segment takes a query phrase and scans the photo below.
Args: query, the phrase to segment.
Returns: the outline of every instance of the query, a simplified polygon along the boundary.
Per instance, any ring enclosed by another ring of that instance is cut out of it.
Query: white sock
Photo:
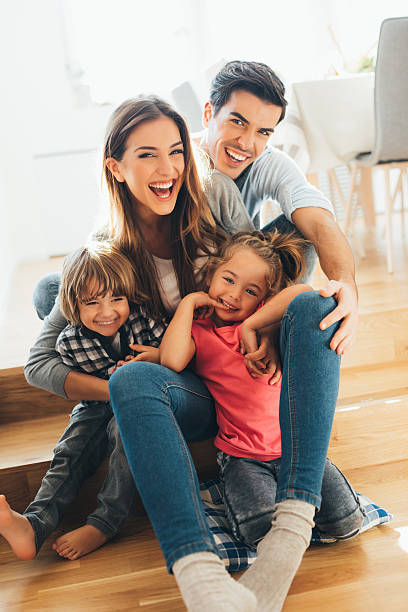
[[[256,599],[254,594],[241,584],[234,580],[228,573],[222,561],[215,553],[203,551],[185,556],[177,560],[172,567],[173,572],[187,608],[188,612],[225,612],[256,612]]]
[[[288,591],[302,559],[304,553],[310,542],[315,508],[312,504],[296,499],[287,499],[276,504],[272,527],[258,546],[258,556],[255,562],[245,573],[239,581],[243,585],[250,589],[256,596],[258,604],[257,612],[279,612],[282,608]]]

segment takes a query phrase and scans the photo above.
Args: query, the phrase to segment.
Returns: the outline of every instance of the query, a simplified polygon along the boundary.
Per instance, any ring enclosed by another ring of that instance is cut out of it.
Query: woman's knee
[[[332,297],[323,297],[315,290],[312,291],[306,291],[297,295],[290,303],[287,310],[291,315],[299,318],[303,325],[308,323],[315,324],[315,323],[319,324],[321,320],[337,307],[337,301]]]
[[[161,366],[157,364],[140,361],[129,363],[117,369],[110,378],[109,383],[110,396],[113,401],[138,394],[147,387],[158,383]]]

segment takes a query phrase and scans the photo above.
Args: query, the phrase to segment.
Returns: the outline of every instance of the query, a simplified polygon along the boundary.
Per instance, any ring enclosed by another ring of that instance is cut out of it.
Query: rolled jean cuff
[[[349,515],[331,523],[319,523],[318,525],[319,531],[324,533],[338,540],[347,540],[357,535],[360,531],[361,527],[366,515],[365,511],[358,503],[354,511],[349,514]]]
[[[49,533],[46,533],[40,520],[35,514],[31,513],[26,514],[24,513],[23,515],[30,523],[33,529],[35,537],[36,555],[39,552],[46,538],[48,537]]]
[[[321,496],[317,496],[311,493],[304,491],[296,489],[288,489],[284,491],[277,491],[276,498],[276,503],[283,501],[286,499],[296,499],[307,502],[316,507],[317,511],[320,509],[321,501]]]
[[[183,557],[194,553],[201,552],[210,552],[214,553],[222,559],[222,558],[217,548],[213,542],[209,539],[203,540],[180,547],[171,553],[166,559],[166,563],[167,569],[170,574],[172,573],[172,567],[174,563]]]
[[[94,527],[100,531],[103,535],[109,539],[111,539],[117,534],[119,529],[113,529],[108,526],[105,522],[101,521],[94,517],[91,516],[86,519],[86,524]]]

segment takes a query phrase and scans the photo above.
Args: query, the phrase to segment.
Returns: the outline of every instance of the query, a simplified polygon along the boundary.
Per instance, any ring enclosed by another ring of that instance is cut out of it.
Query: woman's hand
[[[267,375],[270,376],[269,384],[272,385],[280,380],[282,372],[278,347],[279,331],[278,326],[263,333],[259,333],[259,340],[255,329],[245,322],[241,327],[241,351],[245,356],[245,364],[251,376],[256,378]]]

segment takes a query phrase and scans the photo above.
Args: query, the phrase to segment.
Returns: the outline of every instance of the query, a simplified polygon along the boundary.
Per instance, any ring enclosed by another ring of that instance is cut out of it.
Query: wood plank
[[[400,362],[392,362],[372,364],[355,368],[347,368],[341,369],[341,373],[339,393],[339,403],[343,403],[347,400],[350,404],[355,398],[372,398],[380,394],[387,397],[388,392],[390,397],[396,394],[400,395],[404,395],[408,394],[408,361],[402,361]]]
[[[396,403],[382,403],[372,406],[355,407],[336,412],[329,449],[329,457],[344,470],[362,467],[374,466],[378,464],[398,462],[407,458],[408,440],[408,397]]]
[[[63,414],[69,414],[76,403],[72,400],[65,399],[29,385],[26,381],[24,374],[23,367],[14,367],[0,370],[0,424],[31,419],[47,417],[50,415]]]
[[[386,362],[406,361],[408,357],[408,308],[404,308],[383,312],[380,317],[377,312],[360,315],[356,341],[353,346],[342,358],[342,369]]]

